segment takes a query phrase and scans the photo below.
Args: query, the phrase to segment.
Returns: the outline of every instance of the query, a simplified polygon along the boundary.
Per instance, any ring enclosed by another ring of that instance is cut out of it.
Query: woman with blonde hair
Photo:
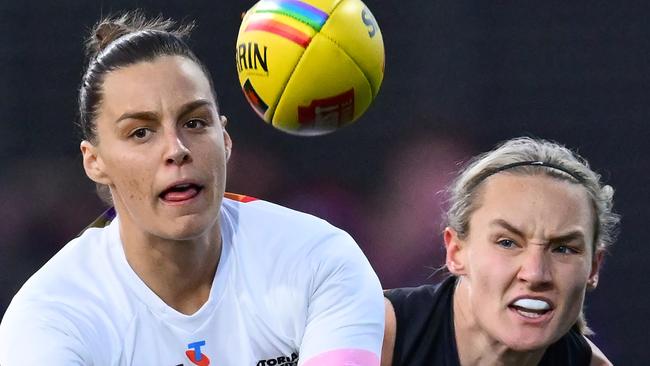
[[[491,151],[476,157],[460,174],[450,188],[450,204],[443,236],[446,249],[446,267],[451,275],[440,284],[386,291],[386,325],[382,365],[405,366],[436,365],[575,365],[610,364],[604,356],[585,336],[590,333],[581,314],[586,291],[596,288],[604,253],[612,243],[619,218],[612,210],[613,188],[601,183],[599,175],[592,170],[584,159],[561,145],[543,140],[523,137],[507,141]]]

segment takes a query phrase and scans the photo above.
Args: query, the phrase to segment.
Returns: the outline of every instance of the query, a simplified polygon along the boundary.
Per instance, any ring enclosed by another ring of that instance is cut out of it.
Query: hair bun
[[[143,31],[157,31],[168,32],[180,38],[186,38],[194,27],[194,22],[191,22],[177,27],[173,20],[164,18],[160,15],[154,18],[148,19],[142,10],[137,10],[129,11],[110,17],[105,18],[100,21],[94,26],[86,43],[86,51],[88,56],[94,58],[116,40],[128,34]]]
[[[94,26],[86,43],[86,53],[92,58],[94,58],[111,44],[115,40],[133,31],[132,23],[143,16],[140,11],[135,11],[130,13],[128,12],[115,16],[102,19]]]
[[[92,51],[95,53],[99,53],[104,49],[112,42],[116,39],[128,33],[129,31],[125,25],[107,21],[97,25],[93,33],[94,42]]]

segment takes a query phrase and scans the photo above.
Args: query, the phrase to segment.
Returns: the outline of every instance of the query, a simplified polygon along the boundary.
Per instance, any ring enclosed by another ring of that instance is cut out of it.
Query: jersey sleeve
[[[384,327],[384,306],[382,290],[378,279],[365,256],[351,237],[343,232],[325,240],[312,251],[310,261],[313,275],[311,284],[306,329],[301,343],[299,366],[342,366],[346,365],[379,366]]]
[[[52,309],[42,309],[30,307],[16,308],[16,304],[12,304],[5,315],[0,326],[0,366],[58,366],[69,365],[74,366],[93,365],[93,360],[82,340],[82,336],[65,316],[53,313]]]

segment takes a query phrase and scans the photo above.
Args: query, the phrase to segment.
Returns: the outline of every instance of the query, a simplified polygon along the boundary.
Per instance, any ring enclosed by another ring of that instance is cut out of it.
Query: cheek
[[[153,181],[152,175],[144,160],[133,159],[126,156],[118,156],[112,162],[109,167],[110,173],[116,190],[123,198],[135,201],[144,201],[145,195],[149,193],[150,188]]]
[[[140,201],[144,200],[144,196],[146,192],[144,188],[145,184],[145,180],[144,177],[138,177],[134,175],[129,175],[128,181],[125,181],[125,186],[127,187],[128,193],[130,199],[136,201]]]
[[[487,299],[500,301],[503,296],[512,282],[514,267],[511,258],[505,258],[490,250],[473,251],[469,254],[467,280],[470,280],[473,295],[471,300],[478,309],[484,309]]]
[[[573,288],[569,292],[564,294],[564,311],[560,315],[558,319],[561,319],[561,323],[566,324],[574,324],[578,317],[583,306],[585,294],[585,290],[584,287],[577,286]]]
[[[590,270],[590,265],[585,263],[578,264],[572,265],[567,264],[563,265],[558,268],[559,275],[556,284],[563,287],[568,304],[569,307],[576,308],[580,308],[584,299],[584,295],[586,290],[587,282]]]
[[[216,134],[211,134],[210,136],[206,136],[206,140],[199,141],[192,149],[194,156],[194,161],[205,169],[216,171],[216,175],[223,175],[222,169],[226,162],[226,152],[223,140],[221,136]]]
[[[512,277],[512,272],[515,272],[516,265],[511,258],[502,255],[488,245],[472,252],[469,257],[469,270],[474,282],[483,284],[484,286],[493,287],[502,282],[507,278]]]

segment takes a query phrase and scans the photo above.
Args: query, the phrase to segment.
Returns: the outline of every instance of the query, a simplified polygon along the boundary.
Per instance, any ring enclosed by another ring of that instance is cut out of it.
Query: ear
[[[110,185],[111,181],[104,171],[104,165],[102,160],[98,153],[98,148],[87,140],[83,140],[80,145],[80,148],[82,155],[84,169],[88,177],[95,182],[106,185]]]
[[[465,252],[464,250],[465,244],[459,237],[457,232],[452,228],[446,227],[443,233],[446,251],[446,266],[451,273],[458,276],[467,274],[465,264]]]
[[[224,145],[225,149],[226,157],[226,161],[228,161],[230,157],[232,148],[232,141],[230,137],[225,128],[228,122],[227,117],[222,115],[220,118],[223,130]]]
[[[603,262],[605,252],[604,249],[597,249],[595,254],[592,260],[592,265],[590,274],[587,283],[587,290],[593,290],[597,287],[599,278],[599,271]]]

